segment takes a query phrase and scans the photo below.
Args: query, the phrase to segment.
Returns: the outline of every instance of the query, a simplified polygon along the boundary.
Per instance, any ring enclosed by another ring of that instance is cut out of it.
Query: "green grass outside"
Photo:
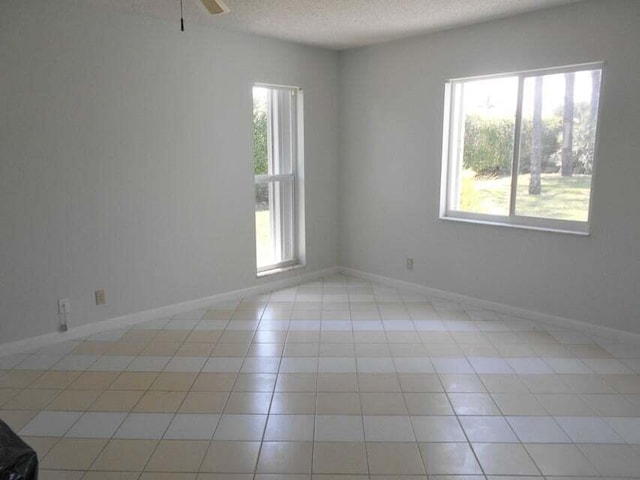
[[[516,214],[534,217],[581,221],[587,221],[588,217],[591,179],[591,175],[574,175],[570,177],[563,177],[559,174],[541,174],[542,191],[541,195],[529,195],[528,190],[530,174],[519,175],[516,200]],[[463,171],[460,201],[460,210],[470,212],[503,215],[508,215],[511,177],[481,179],[476,177],[473,171]]]

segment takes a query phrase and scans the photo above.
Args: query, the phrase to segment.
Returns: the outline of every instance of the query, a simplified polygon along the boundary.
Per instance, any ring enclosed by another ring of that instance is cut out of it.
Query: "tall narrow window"
[[[450,81],[447,86],[443,175],[443,193],[441,201],[441,217],[461,220],[581,233],[588,233],[592,181],[595,160],[597,123],[602,70],[601,63]]]
[[[261,85],[256,85],[253,90],[254,151],[256,246],[257,268],[258,274],[265,273],[292,266],[300,263],[299,246],[301,223],[301,180],[299,175],[302,159],[300,153],[301,91],[295,88]]]

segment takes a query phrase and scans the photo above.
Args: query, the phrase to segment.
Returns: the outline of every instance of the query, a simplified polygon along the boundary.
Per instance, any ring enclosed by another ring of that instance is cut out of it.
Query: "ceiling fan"
[[[228,13],[229,9],[227,5],[221,0],[199,0],[203,6],[210,14],[215,15],[219,14]],[[181,14],[181,31],[184,31],[183,0],[180,0]]]

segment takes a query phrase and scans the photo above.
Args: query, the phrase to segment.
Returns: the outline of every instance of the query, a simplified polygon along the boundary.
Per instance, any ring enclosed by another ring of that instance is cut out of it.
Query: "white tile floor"
[[[440,298],[425,296],[340,275],[237,302],[227,302],[182,314],[10,356],[0,357],[0,415],[39,452],[43,479],[288,480],[405,479],[470,480],[640,478],[640,348],[575,331],[559,329]]]

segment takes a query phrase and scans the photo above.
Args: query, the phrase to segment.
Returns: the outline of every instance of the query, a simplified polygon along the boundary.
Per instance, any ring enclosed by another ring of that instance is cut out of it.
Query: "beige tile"
[[[559,379],[565,387],[564,391],[560,389],[556,391],[543,391],[531,390],[535,393],[576,393],[611,394],[616,393],[613,388],[603,381],[602,377],[597,375],[561,375]]]
[[[534,375],[520,375],[520,378],[527,387],[532,393],[571,393],[571,392],[564,380],[572,375],[556,375],[550,374],[538,375],[532,374]],[[578,375],[581,377],[589,375]]]
[[[258,461],[257,472],[261,473],[284,474],[311,473],[313,448],[312,448],[313,442],[264,442],[261,449],[260,456]]]
[[[400,393],[373,393],[369,392],[360,394],[363,415],[407,415],[407,411],[403,395]]]
[[[239,374],[233,387],[233,391],[240,392],[273,392],[277,378],[277,374]]]
[[[196,480],[196,473],[179,473],[143,472],[143,473],[138,480]]]
[[[255,468],[260,446],[260,442],[223,441],[212,441],[201,466],[201,471],[206,472],[241,473],[253,473]]]
[[[28,388],[47,389],[64,389],[69,387],[69,385],[82,373],[75,371],[47,371],[33,382]]]
[[[275,390],[277,392],[315,392],[316,388],[317,374],[299,374],[291,373],[289,374],[279,374],[277,380]]]
[[[481,444],[474,444],[473,447],[485,473],[485,474],[506,475],[539,475],[540,473],[522,446],[518,444],[485,443]]]
[[[459,415],[500,415],[500,412],[492,398],[489,394],[477,393],[450,393],[449,398],[456,414]]]
[[[137,480],[140,472],[100,472],[88,471],[82,478],[82,480]]]
[[[145,341],[130,341],[121,340],[112,343],[105,354],[107,355],[130,356],[134,356],[138,355],[143,351],[146,346],[147,342]]]
[[[612,358],[611,354],[599,346],[595,344],[585,344],[583,345],[568,345],[567,348],[572,355],[577,358]]]
[[[334,473],[345,474],[364,474],[368,473],[367,456],[364,443],[356,442],[316,442],[314,445],[313,470],[313,474],[320,474],[325,473],[330,474]]]
[[[443,392],[444,390],[439,378],[436,374],[402,373],[404,374],[399,374],[399,380],[403,392],[425,393],[434,392]]]
[[[609,374],[607,375],[602,375],[601,377],[605,383],[619,393],[628,394],[640,394],[640,375],[616,374]]]
[[[445,393],[405,393],[404,396],[407,409],[410,415],[453,415],[454,412]]]
[[[578,446],[581,451],[602,476],[609,477],[630,477],[637,478],[640,467],[640,450],[635,450],[631,447],[627,445],[611,445],[589,444],[583,444]]]
[[[206,343],[212,345],[216,343],[222,334],[222,331],[208,330],[193,330],[189,335],[186,340],[186,342],[193,343]]]
[[[206,441],[167,440],[161,440],[145,468],[146,471],[169,472],[197,472],[207,451],[210,442]]]
[[[201,342],[187,342],[182,344],[175,354],[177,356],[209,356],[213,348],[213,345],[207,343]]]
[[[158,375],[158,373],[152,372],[122,372],[117,378],[108,388],[112,390],[148,390]]]
[[[270,405],[272,394],[263,392],[232,392],[229,397],[224,410],[224,414],[268,414]]]
[[[319,356],[326,357],[355,357],[355,349],[353,343],[321,343],[319,347]]]
[[[144,393],[141,391],[112,391],[104,391],[98,398],[88,409],[89,411],[104,412],[128,412],[133,409]]]
[[[217,309],[209,309],[206,313],[203,318],[205,320],[230,320],[233,314],[234,309],[227,309],[223,310]]]
[[[118,377],[119,373],[117,372],[84,372],[73,381],[69,387],[69,388],[74,389],[99,390],[103,390],[109,387],[110,384]]]
[[[358,377],[359,388],[360,392],[400,392],[401,388],[397,374],[367,373],[360,373]]]
[[[230,373],[200,373],[191,388],[192,391],[211,391],[226,392],[231,391],[238,375]]]
[[[120,341],[128,341],[149,342],[153,340],[161,330],[159,329],[137,329],[135,328],[128,331],[121,337]]]
[[[111,346],[113,342],[103,341],[84,341],[76,347],[73,351],[74,354],[93,355],[102,355],[106,353]]]
[[[36,381],[45,372],[38,370],[12,370],[0,376],[0,388],[14,388],[19,389],[27,387]]]
[[[420,443],[420,449],[428,475],[481,475],[482,471],[478,463],[470,446],[466,443]]]
[[[20,389],[11,389],[7,388],[5,389],[0,389],[0,406],[7,402],[21,391]]]
[[[283,356],[288,357],[318,357],[320,349],[319,343],[287,343],[284,347]]]
[[[575,394],[538,394],[536,397],[540,404],[547,410],[549,414],[556,416],[589,416],[596,415],[596,412],[583,401],[579,395]]]
[[[61,393],[61,390],[29,389],[25,389],[16,395],[2,406],[6,409],[37,410],[42,410],[56,397]]]
[[[91,467],[91,470],[108,471],[142,471],[147,462],[158,444],[157,440],[135,440],[113,439],[105,447]]]
[[[58,470],[49,470],[39,469],[39,478],[45,478],[48,480],[79,480],[83,478],[84,472],[82,471]]]
[[[178,350],[182,344],[182,342],[160,341],[153,341],[146,345],[146,347],[138,354],[144,356],[173,356]]]
[[[184,342],[191,332],[191,330],[160,330],[154,338],[154,342]]]
[[[503,415],[547,415],[545,408],[541,405],[533,394],[519,393],[496,393],[491,396],[500,409]]]
[[[317,375],[317,392],[358,392],[358,381],[356,373],[323,373]]]
[[[0,410],[0,418],[11,427],[11,429],[17,432],[20,430],[35,417],[38,413],[37,411],[13,410]]]
[[[572,476],[582,475],[587,476],[598,475],[598,473],[575,445],[547,444],[526,444],[526,448],[543,475],[548,476],[552,475],[557,476]]]
[[[445,391],[459,393],[479,393],[486,392],[484,385],[478,375],[470,374],[440,374],[440,379]]]
[[[179,413],[222,413],[229,394],[228,392],[195,392],[193,391],[188,393],[179,409]]]
[[[351,415],[362,415],[360,396],[358,393],[317,393],[316,413],[319,415],[330,415],[334,414]]]
[[[198,375],[195,373],[184,373],[162,372],[156,378],[150,388],[150,390],[167,391],[175,391],[173,392],[187,391],[191,389]]]
[[[56,397],[53,401],[48,404],[46,408],[48,410],[65,411],[86,411],[100,395],[103,392],[99,390],[64,390],[61,394]]]
[[[54,446],[49,451],[42,461],[41,466],[44,469],[55,469],[84,470],[88,469],[108,441],[101,439],[83,439],[63,438]]]
[[[133,411],[137,412],[172,413],[177,412],[177,411],[187,394],[186,392],[149,391],[147,391],[142,397],[136,405]]]
[[[275,392],[272,399],[270,414],[314,414],[316,411],[316,395],[313,393],[279,393]]]
[[[372,475],[379,474],[416,475],[424,474],[425,471],[417,443],[386,443],[368,442],[366,446],[369,470]]]
[[[21,437],[23,441],[36,451],[39,460],[42,460],[51,449],[54,445],[60,441],[60,437],[39,437],[25,436]]]
[[[248,350],[249,346],[247,343],[219,343],[214,346],[209,356],[216,357],[241,357],[245,356]]]
[[[253,337],[254,333],[253,331],[241,331],[227,330],[220,337],[218,345],[226,343],[233,343],[250,344]]]
[[[483,375],[480,375],[480,378],[489,393],[529,393],[529,389],[527,387],[520,379],[518,375],[502,374],[487,374]]]

